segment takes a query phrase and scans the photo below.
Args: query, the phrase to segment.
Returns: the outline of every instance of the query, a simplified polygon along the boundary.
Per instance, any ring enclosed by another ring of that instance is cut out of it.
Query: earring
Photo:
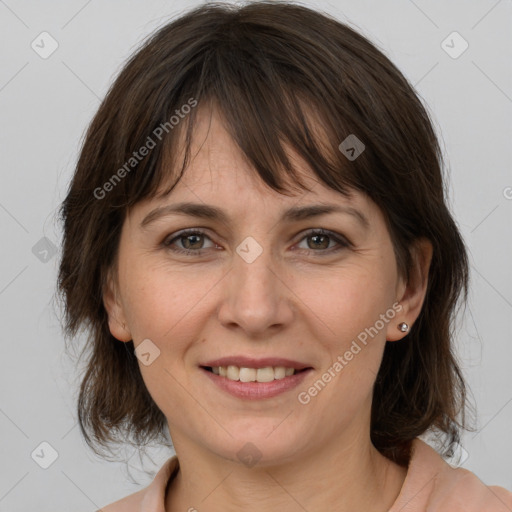
[[[402,322],[402,323],[399,324],[398,327],[401,332],[407,332],[409,329],[409,327],[407,323]]]

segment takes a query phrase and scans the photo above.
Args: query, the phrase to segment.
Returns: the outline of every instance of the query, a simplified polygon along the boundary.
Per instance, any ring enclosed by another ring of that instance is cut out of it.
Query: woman
[[[146,488],[103,508],[103,512],[203,510],[285,511],[333,509],[339,511],[512,511],[512,494],[501,487],[487,487],[470,471],[453,468],[442,459],[456,450],[465,421],[465,384],[452,351],[451,326],[459,298],[467,298],[468,263],[464,243],[446,204],[439,147],[428,114],[402,74],[378,49],[348,26],[303,6],[277,2],[254,2],[242,7],[211,3],[184,14],[155,33],[125,66],[101,105],[87,133],[73,180],[62,208],[64,244],[58,284],[66,304],[66,333],[73,337],[83,324],[90,330],[88,368],[81,385],[78,409],[81,430],[93,450],[130,439],[140,446],[155,438],[165,444],[169,432],[176,452]],[[438,453],[417,437],[433,431],[443,440]]]

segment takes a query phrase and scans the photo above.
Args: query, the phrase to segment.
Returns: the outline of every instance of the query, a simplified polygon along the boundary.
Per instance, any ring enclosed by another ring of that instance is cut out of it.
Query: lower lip
[[[246,382],[234,381],[211,372],[203,368],[200,368],[218,387],[230,394],[238,398],[253,400],[271,398],[285,392],[297,387],[313,369],[308,369],[287,377],[264,383],[256,382]]]

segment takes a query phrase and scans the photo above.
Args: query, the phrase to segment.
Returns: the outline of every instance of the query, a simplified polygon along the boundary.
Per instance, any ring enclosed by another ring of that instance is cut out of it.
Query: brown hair
[[[432,428],[442,432],[450,451],[465,424],[466,387],[451,346],[456,307],[462,293],[467,300],[468,262],[464,243],[446,204],[442,156],[428,113],[406,79],[381,51],[355,30],[325,14],[294,3],[258,0],[242,7],[224,4],[205,4],[186,13],[154,33],[128,61],[104,99],[87,132],[74,175],[60,212],[64,225],[63,249],[58,284],[65,307],[65,334],[72,339],[81,326],[86,327],[88,358],[78,400],[78,417],[82,433],[92,450],[132,438],[139,447],[154,439],[166,440],[167,420],[152,399],[142,380],[132,341],[122,344],[111,335],[101,293],[115,262],[122,224],[129,209],[139,201],[167,194],[182,175],[188,161],[191,136],[198,108],[184,109],[183,105],[217,106],[232,137],[263,181],[275,190],[286,194],[285,177],[304,188],[285,153],[284,143],[297,152],[325,185],[345,195],[353,188],[367,194],[382,210],[390,233],[401,275],[407,277],[411,266],[414,241],[425,236],[434,246],[425,300],[420,315],[403,342],[388,342],[375,384],[371,418],[371,441],[382,454],[402,465],[407,464],[412,440]],[[158,193],[173,171],[162,163],[176,160],[179,134],[187,135],[183,163],[170,188]],[[365,151],[351,162],[338,146],[352,133],[365,144]],[[138,149],[150,145],[150,138],[156,145],[142,158],[132,161]],[[180,113],[187,112],[176,126],[169,120]],[[324,133],[320,136],[310,122],[318,121]]]

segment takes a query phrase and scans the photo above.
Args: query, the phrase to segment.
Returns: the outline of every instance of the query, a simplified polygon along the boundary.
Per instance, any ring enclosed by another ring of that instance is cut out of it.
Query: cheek
[[[366,407],[381,363],[386,337],[386,328],[393,320],[389,312],[394,313],[391,307],[393,303],[393,273],[375,262],[371,265],[354,265],[340,269],[321,280],[311,279],[309,285],[315,283],[314,292],[309,295],[311,301],[307,304],[321,321],[316,320],[315,324],[319,326],[316,336],[329,356],[321,370],[320,380],[327,383],[317,406],[321,408],[327,403],[334,406],[332,411],[345,411],[339,418],[336,412],[331,420],[335,422],[344,421],[362,407]],[[385,315],[388,321],[381,320],[381,315]]]
[[[393,302],[393,286],[392,275],[383,268],[376,265],[353,265],[350,267],[342,268],[326,274],[316,276],[297,282],[299,286],[297,294],[314,314],[320,327],[327,335],[328,339],[334,339],[334,345],[341,349],[367,327],[373,326],[380,316],[386,312]]]
[[[148,262],[142,262],[132,267],[125,282],[124,296],[128,297],[125,307],[134,339],[141,339],[153,336],[158,339],[162,338],[172,330],[178,332],[182,324],[193,325],[191,319],[197,311],[200,311],[201,301],[217,280],[212,273],[208,275],[198,275],[189,269],[175,270],[162,265],[152,265]]]
[[[200,336],[201,324],[199,317],[201,300],[205,293],[210,287],[194,274],[169,270],[161,265],[151,265],[148,261],[132,266],[125,282],[124,292],[128,298],[126,302],[126,310],[135,346],[147,339],[151,340],[159,350],[158,355],[151,364],[146,365],[139,361],[139,368],[146,387],[155,402],[169,419],[175,411],[190,407],[190,396],[185,390],[191,386],[186,380],[187,376],[184,370],[185,355],[191,339],[196,339]]]
[[[372,394],[373,387],[381,362],[386,340],[386,330],[395,320],[395,311],[392,307],[394,300],[394,275],[388,266],[373,265],[351,269],[334,275],[330,281],[325,283],[328,297],[324,301],[321,310],[322,318],[332,331],[324,346],[331,356],[327,368],[322,369],[328,374],[325,380],[329,380],[328,389],[323,399],[336,407],[332,410],[344,410],[343,419],[353,415],[361,407],[365,407]],[[319,297],[314,307],[319,308],[322,304]],[[341,421],[337,416],[332,421]]]

